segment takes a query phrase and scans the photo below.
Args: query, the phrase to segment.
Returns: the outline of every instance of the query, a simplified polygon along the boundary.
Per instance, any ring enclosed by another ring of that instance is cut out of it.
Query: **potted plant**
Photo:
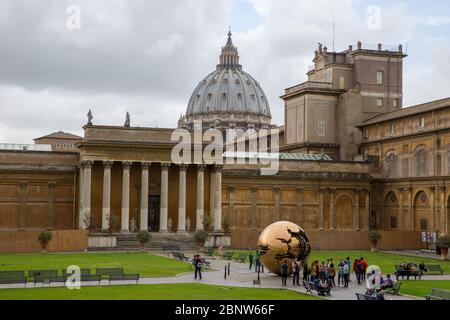
[[[120,222],[118,216],[115,215],[111,213],[109,219],[109,227],[108,231],[110,236],[112,236],[115,231],[117,230],[117,226],[118,226]]]
[[[222,223],[222,226],[225,232],[225,234],[230,235],[230,222],[228,218],[225,218]]]
[[[372,251],[376,251],[377,250],[376,246],[377,247],[378,242],[381,238],[381,234],[377,231],[375,230],[371,230],[370,232],[369,230],[368,238],[372,245]]]
[[[46,253],[48,244],[53,238],[53,233],[50,231],[43,231],[38,237],[38,239],[40,243],[43,250],[43,253]]]
[[[442,260],[447,260],[448,254],[448,250],[450,246],[450,237],[446,235],[443,235],[438,238],[436,242],[436,247],[440,249]]]
[[[205,231],[203,230],[199,230],[195,232],[195,240],[199,243],[200,247],[204,247],[205,243],[208,238],[208,233]]]
[[[137,234],[137,238],[140,244],[142,250],[145,250],[145,246],[149,241],[150,243],[151,238],[151,234],[147,231],[141,231]]]

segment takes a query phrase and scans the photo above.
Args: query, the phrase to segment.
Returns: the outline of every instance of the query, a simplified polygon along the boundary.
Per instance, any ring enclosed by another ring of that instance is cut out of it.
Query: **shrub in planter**
[[[147,231],[142,231],[138,233],[137,238],[140,243],[142,251],[143,250],[145,249],[145,245],[149,242],[150,242],[151,238],[151,234]]]
[[[205,243],[208,238],[208,234],[207,232],[202,230],[197,230],[199,231],[196,231],[194,236],[196,241],[202,246],[204,246]]]
[[[372,244],[372,251],[376,251],[376,249],[378,242],[381,238],[381,234],[377,231],[375,230],[371,230],[370,232],[369,230],[368,238],[369,240]]]
[[[450,246],[450,237],[446,235],[439,237],[436,242],[436,247],[440,249],[440,252],[443,259],[446,260],[448,255],[448,250]]]
[[[38,239],[40,243],[44,253],[47,252],[47,248],[48,244],[53,238],[53,233],[50,231],[45,231],[41,233],[40,233],[38,237]]]

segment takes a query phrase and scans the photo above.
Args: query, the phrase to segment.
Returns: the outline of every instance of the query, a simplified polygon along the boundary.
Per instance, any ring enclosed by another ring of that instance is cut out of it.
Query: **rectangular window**
[[[384,74],[383,71],[377,71],[377,83],[378,85],[382,85],[383,83],[383,78]]]
[[[395,134],[395,125],[394,124],[390,124],[390,132],[391,134]]]
[[[409,161],[407,159],[403,159],[405,160],[402,160],[402,176],[404,177],[408,177],[409,175]]]
[[[420,129],[424,129],[425,127],[425,119],[424,117],[420,117],[419,122],[419,127]]]
[[[391,216],[390,219],[390,228],[392,229],[396,229],[397,227],[397,217],[393,216]]]
[[[384,103],[384,99],[382,98],[377,98],[377,102],[375,103],[377,103],[377,107],[383,107]]]
[[[428,229],[428,223],[427,219],[420,219],[420,230],[423,231],[427,231]]]
[[[321,120],[319,120],[318,123],[318,136],[321,137],[325,137],[325,122]]]
[[[441,175],[441,169],[442,159],[440,154],[438,154],[436,158],[436,175],[439,176]]]

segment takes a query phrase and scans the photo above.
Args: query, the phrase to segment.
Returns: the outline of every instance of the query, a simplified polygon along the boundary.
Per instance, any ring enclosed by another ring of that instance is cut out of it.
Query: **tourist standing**
[[[299,281],[300,273],[300,264],[296,257],[292,264],[293,274],[293,283],[294,287],[295,285],[299,286],[300,285]]]
[[[303,267],[303,282],[308,282],[309,280],[309,270],[307,261],[304,261],[302,265]]]
[[[281,267],[282,282],[282,286],[287,286],[287,280],[289,272],[289,267],[287,261],[286,259]]]
[[[349,270],[351,270],[351,264],[350,257],[347,257],[345,262],[347,265]],[[351,282],[351,279],[350,274],[349,272],[348,281]]]
[[[341,283],[344,284],[343,272],[344,264],[343,260],[341,258],[338,265],[338,286],[342,285],[341,284]]]
[[[344,264],[343,270],[344,284],[344,288],[348,288],[349,278],[350,273],[350,269],[348,264]]]
[[[249,257],[249,270],[253,270],[252,269],[254,258],[253,254],[250,250]]]
[[[257,250],[255,254],[255,272],[258,272],[259,271],[261,267],[260,254],[259,250]]]
[[[366,273],[368,266],[367,262],[365,261],[363,257],[362,256],[360,261],[362,265],[362,271],[361,278],[362,276],[362,281],[365,281],[366,279]]]
[[[198,276],[201,281],[202,279],[202,271],[203,263],[201,257],[200,259],[200,255],[197,255],[195,261],[196,259],[195,270],[195,279],[196,281]]]
[[[336,272],[335,267],[333,263],[331,263],[329,267],[329,270],[328,277],[331,282],[331,283],[333,287],[337,286],[335,284],[335,280]]]

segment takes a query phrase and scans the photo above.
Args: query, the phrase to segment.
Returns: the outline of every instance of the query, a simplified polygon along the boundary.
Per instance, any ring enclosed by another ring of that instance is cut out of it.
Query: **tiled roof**
[[[65,139],[78,140],[82,140],[83,138],[79,136],[73,134],[60,131],[38,138],[37,138],[33,140],[52,139]]]
[[[360,127],[393,120],[396,119],[410,116],[420,114],[431,111],[436,110],[447,107],[450,107],[450,98],[445,98],[447,99],[438,100],[418,105],[404,108],[402,109],[386,113],[373,117],[363,122],[359,125]]]

